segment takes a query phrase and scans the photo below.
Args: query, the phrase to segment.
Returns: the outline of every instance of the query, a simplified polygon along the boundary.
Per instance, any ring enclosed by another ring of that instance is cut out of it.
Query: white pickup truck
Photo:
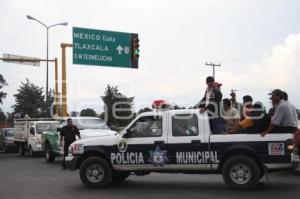
[[[200,114],[198,110],[187,109],[185,110],[175,110],[157,111],[142,113],[123,130],[120,134],[103,137],[75,141],[70,147],[68,156],[66,157],[67,165],[70,170],[80,169],[80,176],[82,183],[90,187],[104,187],[108,185],[113,181],[118,181],[125,180],[130,174],[141,175],[145,175],[152,172],[171,173],[202,174],[222,174],[225,182],[231,187],[235,189],[251,189],[257,186],[261,178],[268,172],[296,168],[299,163],[299,157],[293,142],[293,135],[289,134],[269,134],[262,138],[260,134],[223,134],[215,135],[211,133],[209,122],[207,114]]]
[[[42,145],[41,136],[44,131],[56,131],[59,124],[59,122],[54,119],[43,119],[45,118],[39,119],[16,119],[14,123],[14,127],[16,128],[16,132],[14,136],[14,143],[18,145],[19,151],[19,155],[22,156],[24,155],[26,151],[29,151],[29,156],[32,157],[36,154],[39,153],[43,153]]]

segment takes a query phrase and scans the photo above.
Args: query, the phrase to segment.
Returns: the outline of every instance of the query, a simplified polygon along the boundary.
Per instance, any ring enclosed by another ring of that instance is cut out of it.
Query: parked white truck
[[[16,119],[14,123],[14,127],[16,128],[16,132],[14,138],[14,143],[18,145],[19,156],[23,156],[27,150],[29,152],[29,156],[32,157],[36,154],[39,153],[43,153],[41,137],[42,133],[46,131],[57,131],[58,126],[59,122],[54,119],[48,119],[45,118],[41,119]]]

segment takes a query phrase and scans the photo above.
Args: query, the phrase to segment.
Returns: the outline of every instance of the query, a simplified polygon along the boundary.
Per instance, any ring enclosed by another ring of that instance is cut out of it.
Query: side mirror
[[[61,132],[61,128],[59,126],[57,129],[57,132]]]
[[[35,131],[34,127],[31,127],[30,129],[30,133],[31,135],[35,135]]]

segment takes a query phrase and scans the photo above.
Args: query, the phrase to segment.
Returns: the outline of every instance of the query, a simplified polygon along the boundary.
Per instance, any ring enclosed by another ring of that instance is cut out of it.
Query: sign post
[[[139,59],[133,56],[133,36],[138,38],[137,34],[99,30],[89,29],[83,28],[73,27],[73,64],[87,65],[102,66],[117,67],[130,68],[137,68],[137,61],[133,60],[133,58]]]

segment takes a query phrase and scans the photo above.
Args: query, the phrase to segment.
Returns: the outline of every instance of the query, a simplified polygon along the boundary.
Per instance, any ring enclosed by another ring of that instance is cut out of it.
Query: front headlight
[[[76,155],[83,154],[84,150],[84,145],[82,144],[72,144],[69,148],[69,154]]]

